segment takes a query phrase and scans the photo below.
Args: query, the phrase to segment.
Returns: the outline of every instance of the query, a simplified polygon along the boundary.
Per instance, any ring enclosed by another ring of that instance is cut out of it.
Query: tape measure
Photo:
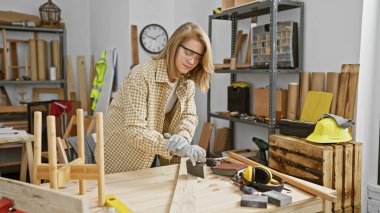
[[[105,199],[105,203],[107,207],[112,207],[116,209],[119,213],[133,213],[133,211],[132,211],[125,205],[114,195],[110,194],[111,195],[106,195]]]

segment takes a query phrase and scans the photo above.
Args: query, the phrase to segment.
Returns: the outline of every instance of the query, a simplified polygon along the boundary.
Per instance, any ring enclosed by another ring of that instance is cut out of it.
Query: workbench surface
[[[112,194],[117,197],[134,212],[169,212],[172,199],[175,189],[179,165],[170,165],[161,167],[145,169],[141,170],[105,175],[105,194]],[[268,209],[263,209],[244,207],[240,207],[240,202],[242,193],[237,186],[233,184],[229,177],[225,177],[212,174],[211,168],[208,168],[208,174],[206,179],[198,178],[198,189],[194,191],[196,199],[196,208],[197,212],[289,212],[318,212],[322,211],[323,205],[323,200],[319,197],[312,196],[312,195],[286,184],[285,187],[292,191],[287,194],[292,196],[293,202],[291,205],[281,208],[268,204]],[[84,196],[88,198],[88,202],[90,206],[90,212],[97,212],[101,210],[97,205],[97,186],[96,181],[86,181],[86,193]],[[58,191],[78,195],[79,191],[79,186],[78,181],[72,181],[63,188]]]

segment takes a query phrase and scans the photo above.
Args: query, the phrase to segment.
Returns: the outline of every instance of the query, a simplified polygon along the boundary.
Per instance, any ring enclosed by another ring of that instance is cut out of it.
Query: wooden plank
[[[137,33],[138,35],[137,29],[137,25],[131,25],[131,30],[132,46],[132,52],[133,62],[133,66],[139,64],[139,60],[138,45],[138,38]]]
[[[216,129],[215,133],[213,149],[212,151],[214,152],[218,152],[227,150],[230,143],[231,128],[224,127],[222,128]]]
[[[37,41],[34,39],[30,39],[29,42],[29,48],[30,64],[31,72],[30,70],[31,76],[30,74],[31,80],[35,81],[38,80],[38,69],[37,52]]]
[[[51,66],[56,68],[56,80],[61,80],[62,78],[62,72],[61,67],[62,69],[61,62],[61,58],[60,45],[59,40],[51,40],[50,43],[50,56]]]
[[[333,160],[333,183],[332,188],[336,190],[337,192],[337,201],[333,206],[334,211],[339,210],[342,208],[342,204],[343,176],[343,147],[340,145],[331,145],[334,147]]]
[[[361,191],[362,171],[362,144],[357,142],[351,142],[351,145],[352,143],[354,147],[353,156],[353,170],[352,174],[353,182],[353,190],[352,194],[353,196],[352,201],[352,206],[361,206]]]
[[[344,157],[343,164],[343,169],[344,167],[343,174],[344,178],[343,179],[343,192],[342,203],[343,207],[346,207],[351,206],[353,193],[352,195],[353,188],[352,184],[353,166],[353,145],[348,143],[343,143],[343,148],[344,146],[343,153],[343,159]]]
[[[90,94],[93,86],[94,77],[95,79],[96,75],[95,60],[94,55],[91,55],[90,62],[90,85],[89,90],[90,88]],[[89,94],[87,102],[88,106],[87,111],[88,111],[88,115],[92,115],[93,113],[91,108],[92,102],[92,100]]]
[[[4,80],[10,80],[8,70],[8,63],[7,46],[7,38],[6,31],[4,28],[2,31],[3,53],[3,56],[2,54],[3,58],[2,57],[3,70],[2,68],[4,75]]]
[[[351,64],[350,66],[349,79],[348,83],[347,100],[345,108],[345,115],[344,117],[348,119],[353,119],[354,115],[356,98],[357,96],[357,90],[359,74],[359,64]]]
[[[57,137],[57,144],[58,158],[58,162],[63,164],[67,164],[69,163],[67,158],[64,146],[64,143],[66,146],[65,140],[60,138],[61,137]]]
[[[30,42],[28,40],[16,39],[11,39],[7,38],[8,43],[9,42],[16,43],[25,43],[26,44]]]
[[[298,138],[281,135],[271,135],[270,140],[270,145],[273,146],[277,147],[281,147],[288,150],[293,150],[294,153],[299,153],[315,159],[322,160],[323,152],[326,150],[331,150],[331,152],[333,148],[329,146],[323,147],[325,146],[319,146],[313,143],[308,142],[302,139],[298,139]]]
[[[17,47],[17,43],[15,42],[10,42],[10,56],[12,68],[12,78],[10,79],[16,80],[18,77],[18,70],[19,72],[18,65],[18,60]]]
[[[323,152],[323,161],[324,159],[323,166],[323,183],[322,185],[329,188],[332,188],[333,182],[332,184],[333,172],[333,150],[325,150],[325,152]],[[327,200],[324,200],[324,212],[331,212],[332,206],[332,202]],[[326,147],[325,145],[324,148]]]
[[[67,77],[67,85],[68,83],[67,90],[68,90],[67,92],[69,95],[69,100],[77,100],[76,95],[74,83],[73,74],[73,68],[71,56],[67,55],[66,57],[66,61]]]
[[[72,179],[71,176],[71,169],[70,165],[65,165],[60,168],[57,173],[57,180],[58,188],[61,188]]]
[[[67,213],[88,212],[88,204],[87,199],[55,191],[41,187],[21,182],[0,177],[0,197],[6,197],[13,200],[15,208],[19,210],[26,211],[29,213],[51,212],[62,213]]]
[[[0,112],[3,113],[27,113],[27,107],[25,106],[0,106]]]
[[[251,64],[251,56],[252,52],[251,37],[251,29],[248,35],[247,47],[246,51],[245,64]]]
[[[47,75],[48,66],[47,49],[47,43],[45,40],[39,39],[37,41],[37,58],[38,76],[38,80],[48,80]]]
[[[337,103],[336,110],[336,114],[344,117],[345,112],[345,108],[347,97],[347,92],[349,79],[349,75],[348,71],[349,69],[349,65],[347,64],[343,64],[342,67],[342,71],[340,75],[339,87],[338,92]]]
[[[292,162],[285,160],[280,160],[274,156],[272,158],[273,152],[270,152],[269,167],[287,174],[292,174],[292,176],[309,181],[310,182],[315,183],[320,185],[322,184],[322,180],[323,174],[321,174],[313,173],[309,171],[305,171],[304,169],[296,167]]]
[[[34,166],[34,157],[33,153],[32,142],[30,141],[28,142],[25,143],[25,144],[27,159],[28,170],[29,172],[30,183],[33,183],[34,173],[33,164]]]
[[[196,199],[198,195],[197,177],[187,174],[186,161],[189,158],[183,158],[182,156],[178,174],[176,186],[172,201],[170,208],[170,213],[175,213],[180,212],[182,213],[187,212],[191,213],[196,211]]]
[[[210,142],[213,126],[213,124],[211,123],[205,122],[203,126],[199,142],[199,146],[206,150],[207,150]]]
[[[87,86],[87,81],[85,65],[85,60],[84,56],[77,56],[77,64],[78,80],[79,92],[80,96],[81,106],[82,108],[87,110],[88,106],[87,99],[88,101]]]
[[[21,160],[20,177],[20,181],[26,182],[27,165],[27,158],[26,147],[23,145],[21,153]]]
[[[97,180],[98,178],[98,166],[95,164],[83,164],[81,165],[71,165],[71,178],[73,179],[82,180],[84,183],[84,180]],[[83,189],[83,195],[85,190],[86,189]],[[83,186],[84,188],[84,185]]]

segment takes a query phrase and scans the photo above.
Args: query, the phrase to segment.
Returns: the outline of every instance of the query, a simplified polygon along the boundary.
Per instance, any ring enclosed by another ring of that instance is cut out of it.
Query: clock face
[[[150,24],[143,28],[143,29],[140,34],[140,42],[143,48],[148,52],[154,54],[160,53],[164,48],[168,40],[168,35],[165,29],[161,26],[157,24]]]

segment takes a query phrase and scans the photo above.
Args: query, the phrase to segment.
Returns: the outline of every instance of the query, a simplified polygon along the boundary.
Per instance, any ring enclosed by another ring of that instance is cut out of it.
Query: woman
[[[209,81],[214,69],[212,59],[211,45],[208,37],[201,27],[193,23],[188,22],[180,26],[172,35],[163,51],[155,58],[143,64],[136,65],[127,76],[111,103],[105,119],[105,166],[106,174],[151,167],[157,159],[157,155],[169,160],[174,155],[189,157],[192,162],[205,160],[205,150],[196,145],[190,145],[198,122],[194,98],[196,86],[205,92],[209,89]]]

